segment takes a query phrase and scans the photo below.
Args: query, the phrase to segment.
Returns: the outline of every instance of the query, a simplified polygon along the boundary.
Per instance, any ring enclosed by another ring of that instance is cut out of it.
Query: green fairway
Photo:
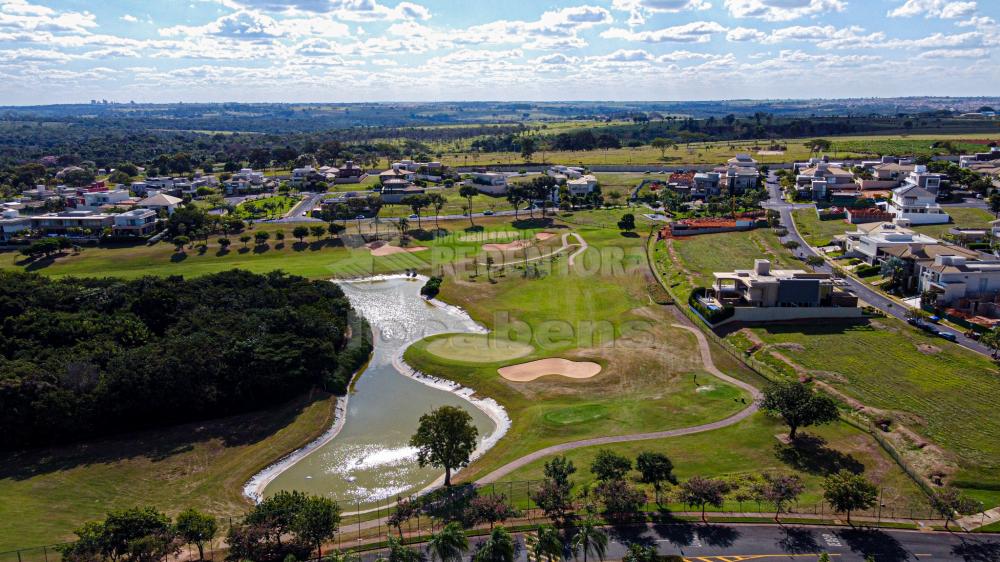
[[[805,510],[822,500],[821,482],[824,475],[839,466],[849,466],[860,470],[881,488],[883,504],[896,510],[912,508],[927,510],[927,503],[919,489],[871,439],[862,432],[842,423],[807,430],[809,434],[820,437],[824,442],[821,448],[803,458],[783,454],[775,435],[786,431],[777,421],[759,413],[738,425],[703,433],[673,438],[581,448],[567,452],[565,456],[573,461],[578,471],[572,477],[578,490],[596,481],[589,468],[599,450],[609,449],[633,459],[642,451],[653,451],[666,454],[673,462],[676,476],[682,481],[694,476],[724,477],[738,482],[743,475],[769,471],[794,472],[803,477],[806,488],[798,503]],[[542,479],[545,458],[515,471],[503,479],[516,482]],[[733,511],[756,510],[756,503],[728,500],[723,509]],[[674,502],[667,502],[671,510],[688,511],[690,507]],[[641,485],[651,500],[655,496],[651,487]]]
[[[489,363],[514,359],[526,356],[534,351],[533,347],[527,344],[484,335],[470,334],[452,334],[433,338],[427,343],[426,351],[440,359],[462,362],[475,363]]]

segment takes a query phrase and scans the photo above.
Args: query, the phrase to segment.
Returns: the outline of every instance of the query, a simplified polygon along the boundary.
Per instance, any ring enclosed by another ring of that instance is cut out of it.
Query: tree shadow
[[[677,521],[677,523],[659,524],[654,524],[652,527],[653,532],[660,538],[666,540],[675,545],[683,547],[692,545],[696,537],[696,527],[688,522]]]
[[[790,554],[806,554],[818,552],[821,548],[813,535],[811,530],[802,528],[790,527],[782,527],[782,531],[784,535],[778,542],[778,545],[781,550]]]
[[[311,391],[297,398],[269,409],[210,420],[191,422],[167,428],[125,432],[115,436],[83,441],[74,444],[17,451],[0,451],[0,479],[25,480],[39,475],[72,469],[77,467],[116,462],[127,459],[143,458],[158,462],[193,449],[196,443],[219,442],[225,447],[238,447],[260,442],[290,425],[307,407],[316,401],[328,398],[328,393]]]
[[[619,234],[623,237],[630,238],[640,238],[640,234],[633,232],[622,232]]]
[[[229,254],[230,250],[227,248],[221,248],[214,254],[218,257],[221,257]]]
[[[264,254],[270,250],[270,246],[267,244],[259,244],[254,246],[253,251],[254,254]]]
[[[292,246],[293,250],[297,252],[301,252],[305,250],[309,247],[308,243],[307,243],[303,241],[299,241],[292,244]]]
[[[178,263],[182,262],[188,258],[188,254],[185,252],[174,252],[171,256],[170,261],[174,263]]]
[[[282,250],[285,248],[285,244],[284,242],[280,242],[276,244],[275,243],[274,249],[277,250]]]
[[[710,546],[723,547],[730,547],[739,539],[742,534],[736,529],[728,526],[720,525],[703,525],[697,526],[697,532],[702,541]]]
[[[419,241],[430,241],[434,239],[435,235],[434,231],[430,231],[422,229],[413,229],[415,230],[410,230],[408,234],[413,238]]]
[[[637,544],[644,546],[656,546],[656,539],[652,536],[646,534],[647,528],[645,525],[623,525],[612,527],[607,531],[611,539],[626,545]]]
[[[872,557],[880,562],[904,561],[910,558],[908,551],[893,537],[882,531],[873,529],[845,529],[837,532],[838,536],[843,540],[852,551],[863,557]]]
[[[478,225],[475,225],[464,228],[464,232],[470,233],[481,232],[485,230],[484,226]]]
[[[31,272],[40,270],[48,267],[54,264],[56,260],[56,256],[48,256],[46,257],[38,258],[27,260],[23,260],[19,263],[26,263],[25,270]]]
[[[250,252],[250,248],[244,246],[240,248],[236,251],[240,254],[245,254],[249,252]]]
[[[806,434],[801,434],[790,444],[777,443],[774,448],[776,456],[783,462],[800,471],[823,476],[846,470],[856,474],[861,474],[865,469],[865,465],[852,456],[827,446],[825,440],[817,436]]]
[[[970,540],[962,538],[960,544],[953,547],[952,554],[968,562],[995,562],[1000,561],[1000,543],[989,540],[980,540],[974,539]]]
[[[524,219],[520,219],[511,223],[512,227],[519,229],[523,229],[546,228],[553,227],[553,219],[549,217],[544,218]]]
[[[204,255],[206,254],[208,249],[207,245],[202,245],[197,248],[198,255]]]

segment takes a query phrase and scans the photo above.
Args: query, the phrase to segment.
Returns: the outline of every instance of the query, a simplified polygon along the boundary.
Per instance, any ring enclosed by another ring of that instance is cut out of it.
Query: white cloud
[[[988,58],[991,54],[990,49],[980,48],[974,49],[936,49],[925,51],[915,58],[922,59],[983,59]]]
[[[613,10],[629,12],[630,16],[628,22],[630,26],[642,25],[650,14],[661,13],[676,13],[686,11],[706,10],[711,8],[712,4],[706,0],[613,0],[612,5]]]
[[[726,32],[727,28],[717,22],[709,21],[698,21],[652,31],[634,31],[622,28],[611,28],[601,33],[601,37],[608,39],[618,39],[629,41],[652,43],[672,42],[699,43],[709,42],[714,34]]]
[[[912,17],[922,15],[926,18],[934,18],[955,19],[969,16],[975,13],[977,6],[977,1],[947,0],[907,0],[904,4],[888,12],[888,17]]]
[[[725,0],[725,6],[733,17],[740,18],[757,18],[769,21],[787,21],[827,12],[843,12],[847,6],[846,0]]]
[[[767,38],[768,34],[762,31],[756,29],[743,27],[739,27],[728,30],[726,37],[728,41],[737,42],[746,42],[751,41],[760,42]]]
[[[140,19],[130,14],[124,14],[119,18],[123,21],[130,23],[137,23]]]
[[[413,20],[425,20],[431,17],[430,12],[425,6],[407,1],[400,2],[394,6],[390,7],[375,0],[218,0],[223,6],[238,10],[252,10],[273,13],[285,13],[302,16],[320,14],[331,14],[337,19],[345,21]]]

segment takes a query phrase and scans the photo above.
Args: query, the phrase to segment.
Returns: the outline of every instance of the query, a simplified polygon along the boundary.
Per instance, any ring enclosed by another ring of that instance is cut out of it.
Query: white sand
[[[598,363],[572,361],[561,358],[549,358],[506,367],[498,369],[498,373],[505,379],[517,382],[529,382],[544,376],[555,375],[575,379],[587,379],[595,376],[601,371],[601,367]]]
[[[404,248],[387,244],[370,243],[365,246],[369,248],[372,256],[379,257],[402,253],[410,253],[422,251],[429,248],[421,246],[416,246]]]

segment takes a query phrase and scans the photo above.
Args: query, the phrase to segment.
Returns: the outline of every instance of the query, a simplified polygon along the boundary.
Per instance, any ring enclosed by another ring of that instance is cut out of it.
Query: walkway
[[[546,457],[585,447],[676,437],[710,431],[730,426],[744,420],[758,410],[758,401],[761,396],[760,391],[751,385],[723,373],[714,365],[709,344],[703,333],[694,327],[674,323],[673,326],[690,332],[695,335],[704,366],[707,371],[721,380],[745,390],[751,394],[752,400],[747,408],[725,419],[696,426],[663,431],[593,438],[564,443],[544,448],[514,460],[504,465],[476,481],[479,485],[492,483],[529,464]]]

